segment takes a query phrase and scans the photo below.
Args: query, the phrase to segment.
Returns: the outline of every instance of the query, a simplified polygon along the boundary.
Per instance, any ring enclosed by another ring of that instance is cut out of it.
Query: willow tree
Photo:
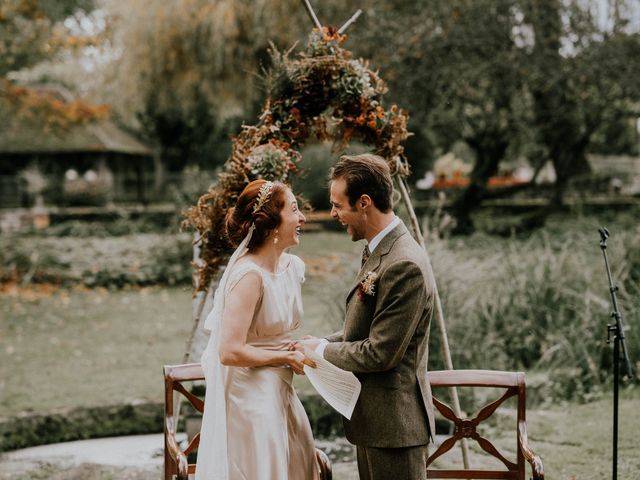
[[[106,6],[114,23],[114,51],[119,52],[111,65],[112,73],[106,82],[112,90],[110,102],[126,124],[140,128],[149,140],[156,145],[163,164],[179,171],[187,162],[209,166],[222,164],[228,153],[228,132],[236,131],[241,119],[250,117],[257,112],[262,95],[260,78],[261,66],[270,61],[267,52],[271,41],[279,48],[289,48],[306,34],[307,21],[296,0],[273,1],[225,0],[184,0],[177,2],[158,0],[134,0],[127,2],[108,1]]]

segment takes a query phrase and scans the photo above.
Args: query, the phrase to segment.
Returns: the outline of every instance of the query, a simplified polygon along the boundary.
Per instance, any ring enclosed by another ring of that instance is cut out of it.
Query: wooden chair
[[[443,416],[453,422],[455,427],[453,435],[444,441],[437,450],[430,455],[427,464],[427,468],[439,457],[449,450],[460,440],[464,438],[475,440],[484,451],[496,458],[505,465],[506,470],[461,470],[427,469],[427,478],[472,479],[506,479],[525,480],[525,459],[530,465],[534,480],[544,480],[543,466],[540,457],[533,452],[528,443],[525,416],[525,380],[524,373],[478,370],[454,370],[452,371],[434,371],[428,373],[430,383],[433,389],[440,387],[482,387],[505,388],[506,390],[500,398],[480,409],[474,418],[458,418],[452,408],[434,397],[434,405]],[[489,418],[504,401],[513,396],[517,396],[517,458],[515,463],[506,459],[491,442],[480,436],[477,430],[478,425]]]
[[[196,410],[202,413],[204,409],[204,401],[192,393],[184,386],[182,382],[191,382],[203,380],[204,376],[200,363],[194,363],[181,365],[164,366],[165,397],[164,452],[164,480],[172,480],[175,475],[176,480],[188,480],[188,475],[195,473],[196,465],[188,463],[188,455],[198,449],[200,433],[196,434],[185,449],[181,449],[176,439],[176,432],[178,425],[178,419],[174,417],[174,392],[178,392],[184,396]],[[333,475],[329,459],[322,451],[316,449],[316,455],[320,471],[320,480],[331,480]]]

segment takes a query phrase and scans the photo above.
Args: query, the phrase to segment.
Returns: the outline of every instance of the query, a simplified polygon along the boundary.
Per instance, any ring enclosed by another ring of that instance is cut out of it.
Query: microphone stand
[[[613,368],[614,372],[613,412],[613,480],[617,480],[618,440],[618,414],[619,392],[619,379],[620,373],[619,369],[620,359],[620,351],[621,349],[625,361],[626,373],[630,378],[632,374],[631,364],[627,352],[621,314],[618,308],[617,298],[616,293],[618,289],[613,283],[607,255],[607,240],[610,235],[609,231],[604,226],[598,230],[600,237],[600,247],[603,253],[608,279],[613,311],[610,316],[615,319],[615,324],[607,324],[607,343],[609,344],[611,340],[610,336],[613,332]]]

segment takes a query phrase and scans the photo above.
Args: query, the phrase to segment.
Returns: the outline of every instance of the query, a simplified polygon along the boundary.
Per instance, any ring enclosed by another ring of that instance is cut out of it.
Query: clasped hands
[[[287,350],[293,353],[292,357],[289,364],[293,371],[297,374],[304,375],[304,365],[307,365],[313,368],[317,368],[315,362],[305,356],[304,352],[305,348],[312,350],[315,350],[321,340],[316,337],[304,335],[301,340],[290,342],[287,348]]]

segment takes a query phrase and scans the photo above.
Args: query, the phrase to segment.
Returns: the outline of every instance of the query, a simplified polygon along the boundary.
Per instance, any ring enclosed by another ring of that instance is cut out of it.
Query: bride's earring
[[[275,230],[275,236],[273,240],[273,244],[275,245],[279,242],[278,231],[279,230]]]

